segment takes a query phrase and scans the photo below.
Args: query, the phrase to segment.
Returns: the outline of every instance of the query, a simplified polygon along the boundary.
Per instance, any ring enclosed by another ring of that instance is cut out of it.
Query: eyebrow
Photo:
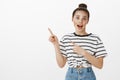
[[[87,18],[87,16],[82,16],[85,18]],[[76,15],[78,17],[81,15]]]

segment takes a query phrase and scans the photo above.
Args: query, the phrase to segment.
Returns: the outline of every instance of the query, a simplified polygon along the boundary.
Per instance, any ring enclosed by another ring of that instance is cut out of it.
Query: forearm
[[[78,45],[74,43],[73,42],[74,48],[73,46],[73,51],[79,55],[83,55],[92,65],[100,69],[102,68],[103,64],[103,57],[97,58],[94,56],[93,56],[84,49],[82,48]]]
[[[60,49],[59,44],[55,44],[57,45],[54,45],[56,55],[56,59],[57,63],[60,68],[64,67],[65,63],[66,63],[66,59],[61,53]]]
[[[94,56],[93,56],[86,51],[85,50],[84,56],[92,65],[100,69],[103,67],[103,58],[101,57],[102,58],[97,58]]]

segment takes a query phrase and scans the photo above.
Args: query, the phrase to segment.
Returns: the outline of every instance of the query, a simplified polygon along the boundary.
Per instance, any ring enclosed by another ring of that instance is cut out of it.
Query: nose
[[[82,19],[79,19],[79,23],[82,23]]]

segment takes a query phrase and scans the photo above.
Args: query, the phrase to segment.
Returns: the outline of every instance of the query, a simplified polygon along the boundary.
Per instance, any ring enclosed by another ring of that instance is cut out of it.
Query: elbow
[[[103,64],[97,66],[98,69],[102,69],[103,68]]]
[[[96,68],[101,69],[103,68],[103,66],[99,66]]]
[[[62,65],[58,64],[59,68],[63,68],[65,66],[61,64]]]
[[[59,60],[61,61],[57,61],[58,66],[61,68],[63,68],[65,66],[66,62],[66,60]]]
[[[59,68],[63,68],[65,66],[59,66]]]
[[[103,67],[103,58],[101,58],[99,62],[97,62],[96,66],[98,69],[102,69]]]
[[[61,62],[63,63],[58,63],[58,65],[61,69],[62,68],[65,66],[65,62]]]

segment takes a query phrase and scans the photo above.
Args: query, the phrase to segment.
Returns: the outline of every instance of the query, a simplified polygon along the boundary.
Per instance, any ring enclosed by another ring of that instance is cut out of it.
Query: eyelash
[[[81,18],[84,20],[86,20],[86,18]],[[79,17],[76,17],[76,19],[79,19]]]
[[[79,17],[76,17],[76,19],[79,19]]]

